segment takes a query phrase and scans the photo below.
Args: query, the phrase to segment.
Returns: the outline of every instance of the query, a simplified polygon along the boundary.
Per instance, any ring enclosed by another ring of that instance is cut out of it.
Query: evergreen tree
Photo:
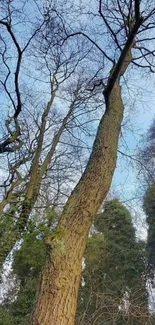
[[[82,284],[79,296],[77,318],[77,324],[118,325],[123,325],[126,323],[134,325],[145,324],[146,317],[148,321],[147,302],[147,294],[143,277],[145,270],[144,264],[145,252],[144,243],[135,241],[135,232],[130,215],[126,208],[120,204],[118,200],[114,200],[105,203],[104,212],[99,215],[95,222],[95,233],[89,238],[85,255],[85,268],[83,272]],[[1,307],[0,312],[0,325],[28,325],[30,321],[39,280],[39,275],[48,253],[48,248],[45,244],[45,240],[49,233],[53,229],[48,226],[54,223],[56,218],[49,213],[47,218],[42,222],[38,224],[35,220],[30,222],[28,231],[25,235],[21,247],[14,254],[13,271],[17,278],[17,282],[20,286],[18,294],[14,301],[8,299]]]
[[[1,306],[0,311],[0,325],[29,325],[30,323],[32,311],[39,282],[39,275],[45,262],[48,252],[48,248],[45,242],[48,235],[52,232],[53,228],[56,223],[58,216],[52,208],[48,208],[47,212],[42,221],[38,222],[38,216],[29,221],[28,227],[27,231],[23,237],[23,241],[19,250],[15,250],[13,256],[13,273],[16,277],[17,290],[11,290],[8,294],[8,296]],[[19,292],[14,294],[14,291]]]
[[[145,266],[144,262],[145,258],[145,247],[143,242],[136,242],[135,231],[132,222],[131,216],[127,209],[116,199],[105,203],[104,210],[95,220],[95,229],[97,232],[90,237],[87,246],[85,254],[85,267],[83,273],[83,283],[81,287],[79,298],[79,305],[77,315],[77,324],[82,318],[84,324],[106,324],[111,325],[113,324],[122,325],[126,323],[131,324],[144,324],[148,320],[147,301],[147,293],[144,280]]]
[[[153,181],[152,185],[149,186],[145,194],[144,198],[143,207],[147,217],[146,221],[148,225],[148,233],[147,241],[148,261],[148,271],[149,277],[150,275],[152,279],[154,278],[155,268],[155,184]]]

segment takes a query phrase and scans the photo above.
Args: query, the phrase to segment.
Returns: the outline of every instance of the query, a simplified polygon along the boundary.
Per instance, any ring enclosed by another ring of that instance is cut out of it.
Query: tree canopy
[[[137,240],[135,234],[135,230],[133,226],[131,216],[128,210],[116,199],[105,203],[103,213],[99,214],[95,220],[95,233],[89,238],[84,257],[85,265],[82,276],[83,278],[83,284],[80,291],[79,302],[80,307],[78,311],[81,317],[82,324],[113,324],[114,320],[116,324],[145,324],[149,319],[147,293],[145,279],[145,260],[146,258],[145,243]]]

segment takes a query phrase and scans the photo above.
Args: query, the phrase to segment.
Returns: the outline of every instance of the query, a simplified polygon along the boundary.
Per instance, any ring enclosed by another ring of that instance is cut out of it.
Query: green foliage
[[[10,303],[5,303],[3,307],[2,322],[3,325],[28,325],[30,322],[31,314],[33,306],[35,296],[38,284],[38,277],[34,278],[35,277],[30,276],[24,284],[20,286],[20,290],[17,298],[14,302]]]
[[[143,207],[145,212],[147,216],[147,219],[146,219],[148,226],[148,236],[147,241],[148,259],[148,267],[149,273],[152,278],[154,277],[155,267],[155,183],[153,183],[147,190],[144,197]]]
[[[30,276],[34,277],[38,275],[41,270],[43,264],[45,260],[45,245],[44,241],[40,238],[36,237],[39,236],[38,231],[34,231],[33,233],[30,233],[25,236],[24,240],[20,249],[20,250],[15,251],[14,256],[13,268],[15,273],[21,281],[22,282],[26,280],[24,279]]]
[[[13,270],[17,278],[20,282],[20,287],[17,298],[12,302],[5,302],[4,307],[5,310],[8,310],[8,319],[13,319],[13,325],[28,325],[30,321],[31,314],[39,279],[39,274],[41,271],[45,261],[46,253],[46,249],[45,242],[40,238],[38,238],[38,234],[36,230],[34,233],[30,233],[26,235],[21,246],[19,250],[15,251],[14,255]],[[3,321],[3,325],[6,325],[8,320],[4,318]],[[11,321],[9,324],[12,325]]]
[[[137,325],[145,324],[143,314],[147,315],[147,296],[145,288],[145,284],[142,278],[145,270],[144,264],[145,254],[144,242],[137,242],[135,238],[135,233],[130,214],[126,208],[117,200],[113,200],[105,203],[104,212],[97,216],[94,225],[96,230],[94,234],[89,238],[85,254],[85,268],[83,272],[83,284],[80,289],[78,304],[77,319],[77,324],[113,325],[115,320],[115,325],[124,325],[128,320],[128,324]],[[58,218],[52,210],[49,210],[44,219],[39,222],[37,217],[30,221],[26,232],[23,237],[23,241],[19,250],[14,251],[13,271],[16,276],[18,285],[20,284],[18,295],[14,301],[7,300],[1,308],[0,321],[0,325],[29,325],[34,301],[39,279],[39,274],[45,261],[47,250],[45,243],[50,232],[52,240],[57,235],[53,230],[55,222]],[[129,295],[125,300],[131,302],[130,311],[126,314],[125,306],[123,300],[125,294]]]
[[[0,325],[14,325],[14,320],[13,318],[7,311],[4,307],[0,307]]]
[[[85,254],[85,268],[83,272],[83,279],[84,285],[81,286],[78,305],[77,319],[77,323],[83,319],[84,324],[107,324],[112,325],[114,320],[116,325],[124,325],[128,320],[128,324],[144,324],[146,319],[144,315],[148,316],[147,309],[147,294],[143,277],[145,270],[144,260],[145,258],[145,247],[143,242],[137,242],[135,236],[135,231],[132,223],[131,216],[127,209],[117,200],[113,200],[105,203],[104,212],[97,216],[94,225],[99,234],[95,234],[90,237],[87,246]],[[129,307],[125,307],[125,300]]]
[[[18,285],[20,285],[17,297],[14,297],[14,301],[9,301],[9,294],[7,299],[1,308],[0,325],[29,325],[34,302],[37,289],[39,281],[39,275],[42,270],[42,268],[45,263],[47,250],[46,243],[46,239],[52,231],[54,225],[58,219],[58,216],[53,209],[48,209],[44,219],[39,222],[37,216],[30,220],[27,228],[27,232],[24,234],[22,243],[19,250],[14,251],[13,268],[13,272],[16,276]],[[12,296],[10,293],[11,298],[12,300]]]

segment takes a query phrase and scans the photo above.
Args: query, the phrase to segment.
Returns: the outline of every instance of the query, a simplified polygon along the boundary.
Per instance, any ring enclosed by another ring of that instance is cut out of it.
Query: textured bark
[[[120,81],[121,72],[109,95],[106,94],[106,111],[101,120],[93,148],[92,153],[85,171],[81,179],[71,195],[63,211],[61,220],[56,233],[53,238],[49,238],[48,244],[51,245],[51,251],[50,258],[47,263],[45,271],[42,274],[40,291],[38,298],[35,313],[34,311],[32,325],[73,325],[75,316],[77,296],[81,272],[81,263],[89,230],[94,216],[99,208],[109,189],[116,164],[118,142],[123,114],[123,104],[121,96]],[[126,68],[131,61],[131,54],[129,50],[126,56]]]
[[[90,158],[82,177],[72,193],[62,213],[61,219],[56,232],[52,237],[48,239],[48,244],[51,249],[49,255],[45,268],[41,276],[40,288],[38,294],[35,308],[32,319],[32,325],[73,325],[75,317],[78,290],[80,280],[82,259],[87,239],[88,233],[94,218],[110,187],[116,164],[118,142],[124,110],[121,94],[120,80],[132,60],[131,50],[134,43],[135,35],[142,21],[138,21],[135,25],[132,30],[119,58],[112,70],[104,93],[106,108],[105,112],[100,122]]]
[[[135,24],[132,29],[117,62],[111,71],[104,94],[106,107],[105,112],[100,122],[90,158],[84,173],[71,195],[63,210],[60,222],[54,235],[48,239],[48,246],[50,250],[44,271],[42,272],[40,285],[35,308],[32,319],[32,325],[74,325],[78,291],[81,273],[81,269],[82,259],[88,235],[93,219],[108,191],[111,183],[116,164],[118,142],[124,110],[121,94],[120,79],[124,74],[132,59],[131,49],[134,46],[136,34],[142,22],[141,18],[137,17]]]

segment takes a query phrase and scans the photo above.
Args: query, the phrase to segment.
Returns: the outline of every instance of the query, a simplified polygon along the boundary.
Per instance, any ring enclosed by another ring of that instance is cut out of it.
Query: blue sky
[[[152,120],[155,115],[155,77],[150,75],[146,71],[141,75],[133,70],[130,72],[130,76],[127,76],[127,82],[130,88],[126,92],[124,97],[125,107],[125,120],[129,119],[127,126],[128,130],[126,129],[124,136],[127,146],[120,149],[124,152],[128,154],[135,154],[136,152],[137,146],[141,138],[141,135],[145,134],[150,125]],[[138,192],[138,182],[136,178],[136,173],[135,169],[131,168],[128,160],[124,159],[119,155],[113,181],[112,191],[118,195],[122,201],[126,201],[135,196]],[[29,19],[36,15],[36,13],[30,11],[30,6],[31,1],[27,1],[27,7],[24,9],[29,17]],[[103,39],[102,36],[100,41],[102,45]],[[16,3],[20,4],[20,1],[16,1]],[[27,37],[27,29],[25,29],[26,35]],[[2,101],[2,97],[0,97],[0,102]],[[129,128],[133,129],[133,134],[132,132]],[[24,43],[26,38],[23,38]],[[23,34],[23,27],[21,31]],[[3,98],[3,105],[5,104]],[[127,103],[129,98],[129,104]],[[30,17],[30,12],[32,16]],[[21,36],[19,32],[19,37]]]
[[[129,121],[126,126],[130,129],[125,131],[124,135],[126,143],[123,148],[121,146],[121,150],[127,154],[135,155],[137,152],[139,147],[143,145],[143,136],[145,136],[155,116],[155,75],[148,77],[146,72],[146,79],[140,79],[140,78],[135,81],[135,89],[139,87],[140,89],[139,98],[135,96],[135,106],[130,109],[128,116]],[[145,216],[142,210],[142,205],[143,189],[142,191],[140,180],[137,179],[138,165],[136,170],[136,164],[133,164],[132,160],[123,157],[119,154],[111,188],[112,196],[117,196],[131,211],[133,215],[133,218],[137,227],[137,235],[142,238],[146,238],[147,233],[145,221]]]

